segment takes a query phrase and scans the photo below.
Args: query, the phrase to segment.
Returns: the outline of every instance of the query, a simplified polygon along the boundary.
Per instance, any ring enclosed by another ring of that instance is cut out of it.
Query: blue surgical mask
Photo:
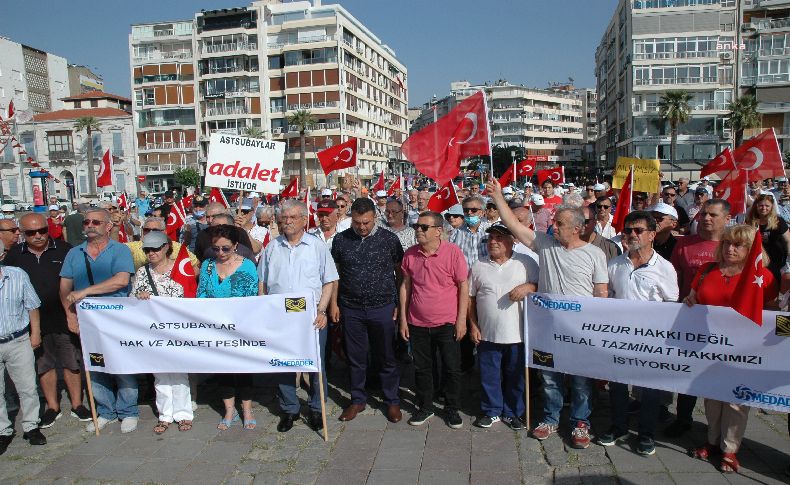
[[[197,218],[201,218],[205,216],[205,211],[194,211],[193,214],[193,216]]]
[[[464,220],[467,225],[470,226],[475,226],[480,223],[481,218],[479,217],[481,216],[464,216]]]

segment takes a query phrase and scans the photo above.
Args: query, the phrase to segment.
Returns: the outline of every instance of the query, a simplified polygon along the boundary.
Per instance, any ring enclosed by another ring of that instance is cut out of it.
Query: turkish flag
[[[385,183],[384,172],[383,169],[377,181],[373,186],[371,190],[376,191],[385,189]]]
[[[310,199],[310,187],[308,187],[305,195],[303,201],[307,207],[308,211],[308,221],[307,225],[306,230],[313,228],[318,227],[315,218],[315,210]]]
[[[223,192],[219,188],[213,187],[209,195],[209,201],[218,203],[222,204],[225,208],[229,208],[229,204],[225,197]]]
[[[121,224],[119,228],[118,238],[118,242],[122,243],[126,243],[130,241],[128,241],[128,236],[125,229],[125,224]]]
[[[343,143],[326,149],[321,151],[316,154],[326,176],[333,171],[356,166],[357,158],[357,147],[358,143],[356,138],[351,138]]]
[[[459,203],[455,188],[451,181],[447,181],[436,193],[432,195],[427,204],[427,209],[436,212],[440,213]]]
[[[180,202],[176,202],[170,209],[166,222],[166,233],[171,240],[178,240],[178,231],[185,223],[185,215],[183,209],[180,205]]]
[[[764,301],[764,287],[773,280],[765,281],[766,273],[763,268],[762,248],[762,234],[757,229],[750,252],[733,293],[730,306],[736,311],[761,326]]]
[[[441,184],[451,180],[459,173],[461,160],[473,156],[490,154],[489,132],[485,94],[481,91],[460,102],[458,106],[436,122],[411,135],[401,146],[405,158],[412,162],[421,173]]]
[[[564,167],[561,166],[537,171],[538,184],[541,185],[544,181],[548,179],[552,181],[554,185],[565,182]]]
[[[517,164],[517,175],[524,177],[529,177],[533,175],[536,167],[536,163],[533,159],[528,157]],[[564,176],[564,170],[563,172],[563,178]]]
[[[395,195],[395,191],[397,190],[401,190],[401,177],[398,177],[391,185],[387,191],[387,196],[391,196]]]
[[[184,298],[195,298],[197,287],[196,275],[190,260],[186,245],[182,244],[175,260],[170,276],[173,281],[181,285],[184,289]]]
[[[502,187],[509,185],[514,181],[513,172],[514,174],[514,166],[510,165],[499,179],[499,182]]]
[[[733,155],[738,169],[748,171],[748,178],[750,182],[776,177],[786,177],[781,152],[774,130],[772,128],[763,132],[759,135],[743,143],[733,151]]]
[[[713,193],[715,198],[726,200],[731,205],[730,215],[735,216],[746,212],[747,175],[747,171],[735,169],[729,172],[714,189]]]
[[[291,181],[280,194],[280,198],[290,197],[293,198],[298,197],[299,190],[298,185],[298,177],[291,180]]]
[[[733,155],[729,147],[727,147],[719,154],[705,165],[700,172],[700,178],[716,173],[734,170],[736,167]]]
[[[182,204],[184,208],[188,208],[192,206],[193,200],[193,195],[187,195],[181,199]]]
[[[127,196],[126,192],[124,192],[118,197],[117,201],[119,209],[123,210],[127,210],[128,208],[128,203]]]
[[[616,209],[612,219],[612,225],[618,233],[622,232],[626,216],[631,212],[632,201],[633,169],[631,169],[625,180],[618,199]]]
[[[111,166],[112,159],[110,149],[107,149],[102,159],[96,183],[97,187],[104,187],[113,185],[112,176],[112,164]]]

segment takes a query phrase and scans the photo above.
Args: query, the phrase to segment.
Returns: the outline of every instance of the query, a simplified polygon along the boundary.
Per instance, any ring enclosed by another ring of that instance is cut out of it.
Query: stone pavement
[[[741,453],[741,474],[724,476],[711,464],[689,458],[684,450],[704,441],[705,426],[702,408],[698,408],[693,432],[676,442],[660,439],[656,455],[641,458],[629,449],[633,442],[606,448],[593,444],[586,450],[575,450],[566,445],[566,439],[554,436],[542,443],[528,437],[526,431],[514,432],[499,422],[486,431],[471,426],[479,398],[474,374],[464,377],[464,427],[460,430],[449,429],[438,415],[418,429],[405,422],[413,408],[409,377],[404,380],[404,422],[389,424],[380,411],[380,394],[373,393],[369,402],[379,409],[368,408],[352,422],[342,423],[336,420],[348,399],[345,369],[331,370],[328,412],[329,444],[302,422],[287,434],[276,433],[277,405],[270,377],[257,377],[255,407],[258,429],[248,432],[237,425],[224,433],[215,429],[219,416],[212,385],[200,386],[194,429],[183,434],[173,427],[160,437],[151,432],[156,421],[151,402],[142,397],[140,426],[134,433],[122,434],[118,423],[108,426],[98,438],[83,431],[77,420],[66,415],[44,432],[49,441],[47,446],[31,447],[18,435],[6,453],[0,457],[0,483],[81,483],[300,484],[449,484],[481,483],[486,485],[507,484],[679,484],[787,484],[790,480],[783,472],[790,464],[790,446],[786,415],[753,410]],[[593,432],[607,429],[607,393],[600,392],[593,417]],[[533,399],[533,416],[541,404]],[[569,430],[561,428],[561,436],[566,437]]]

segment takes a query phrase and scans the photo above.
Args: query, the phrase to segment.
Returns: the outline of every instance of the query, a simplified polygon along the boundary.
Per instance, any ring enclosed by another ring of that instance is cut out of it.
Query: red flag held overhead
[[[545,180],[551,180],[555,185],[565,182],[564,167],[561,166],[537,171],[538,184],[542,185]]]
[[[222,204],[225,208],[229,208],[229,204],[225,197],[223,192],[219,188],[213,187],[209,195],[209,201],[218,203]]]
[[[9,103],[8,108],[8,117],[9,119],[13,117],[15,113],[14,103],[12,99]]]
[[[401,177],[399,177],[392,183],[387,191],[387,196],[392,196],[394,195],[396,190],[401,190]]]
[[[743,143],[733,151],[733,155],[738,169],[748,171],[749,182],[757,181],[777,177],[786,177],[780,148],[775,133],[773,129],[767,129],[759,135]]]
[[[735,216],[746,212],[747,190],[747,171],[735,169],[729,172],[713,190],[715,198],[726,200],[730,204],[731,208],[730,215]]]
[[[293,198],[298,197],[299,192],[298,181],[298,177],[294,178],[291,181],[284,189],[280,194],[280,199],[287,197]]]
[[[429,210],[440,213],[459,203],[455,188],[451,181],[448,181],[431,196],[426,206]]]
[[[185,216],[182,208],[178,207],[180,203],[175,203],[170,209],[166,222],[166,233],[171,240],[178,240],[178,231],[185,223]]]
[[[729,147],[726,147],[723,151],[705,165],[700,172],[700,178],[713,174],[721,172],[728,172],[736,168],[734,157]]]
[[[382,170],[378,179],[371,189],[373,191],[384,190],[385,188],[385,184],[384,171]]]
[[[357,149],[358,143],[356,138],[351,138],[343,143],[326,149],[321,151],[316,154],[325,174],[328,175],[333,171],[356,166],[357,158]]]

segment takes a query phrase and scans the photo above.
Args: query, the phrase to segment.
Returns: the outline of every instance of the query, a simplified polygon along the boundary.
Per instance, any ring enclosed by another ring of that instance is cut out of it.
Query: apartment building
[[[9,103],[13,100],[16,111],[29,111],[40,113],[64,108],[64,103],[60,100],[70,94],[67,62],[65,58],[15,42],[5,37],[0,37],[0,113],[6,117]]]
[[[747,130],[745,137],[771,127],[775,130],[783,152],[790,152],[790,1],[766,0],[742,0],[741,5],[741,38],[736,50],[739,56],[741,92],[755,94],[758,101],[758,110],[762,115],[762,126],[754,130]]]
[[[556,86],[546,89],[530,88],[501,80],[491,84],[473,85],[467,81],[458,81],[450,83],[450,95],[439,99],[435,97],[423,106],[422,111],[412,125],[412,132],[418,131],[443,116],[456,107],[459,102],[481,90],[485,91],[488,105],[491,128],[491,140],[493,145],[516,146],[523,148],[526,154],[547,156],[548,163],[582,161],[584,143],[588,136],[585,132],[587,121],[584,107],[588,96],[587,90],[578,90],[568,85]]]
[[[299,110],[308,110],[317,123],[308,131],[305,142],[309,184],[327,183],[314,153],[353,137],[359,138],[359,175],[368,178],[385,166],[389,152],[400,147],[408,132],[407,107],[407,71],[392,50],[340,5],[321,5],[320,0],[283,3],[277,0],[253,1],[249,6],[198,12],[193,21],[141,26],[151,29],[146,56],[185,56],[166,61],[180,66],[165,79],[145,79],[145,65],[140,66],[141,82],[134,85],[138,148],[152,143],[150,138],[140,139],[141,132],[179,131],[179,148],[171,151],[179,154],[181,164],[189,166],[205,161],[210,135],[216,132],[244,135],[259,134],[265,137],[286,142],[285,178],[299,173],[300,139],[297,128],[288,124],[287,117]],[[158,173],[165,184],[175,167],[149,156],[144,158],[140,153],[141,173]],[[142,57],[140,34],[133,29],[130,44],[130,54]],[[160,44],[169,29],[182,45],[169,44],[166,49]],[[164,84],[157,99],[157,83],[148,87],[147,82],[176,84],[168,89]],[[164,153],[154,146],[145,155]],[[189,80],[183,75],[188,64],[191,68]],[[170,125],[157,126],[157,118]]]
[[[737,82],[735,54],[731,48],[738,40],[738,9],[735,0],[621,0],[606,28],[596,52],[598,142],[596,152],[604,167],[613,167],[618,156],[627,156],[662,159],[662,171],[672,178],[682,175],[695,175],[702,165],[731,143],[731,133],[724,127],[729,105],[735,98]],[[666,91],[684,89],[692,95],[690,120],[679,128],[677,159],[670,165],[670,131],[668,123],[660,119],[658,112],[659,101]]]

